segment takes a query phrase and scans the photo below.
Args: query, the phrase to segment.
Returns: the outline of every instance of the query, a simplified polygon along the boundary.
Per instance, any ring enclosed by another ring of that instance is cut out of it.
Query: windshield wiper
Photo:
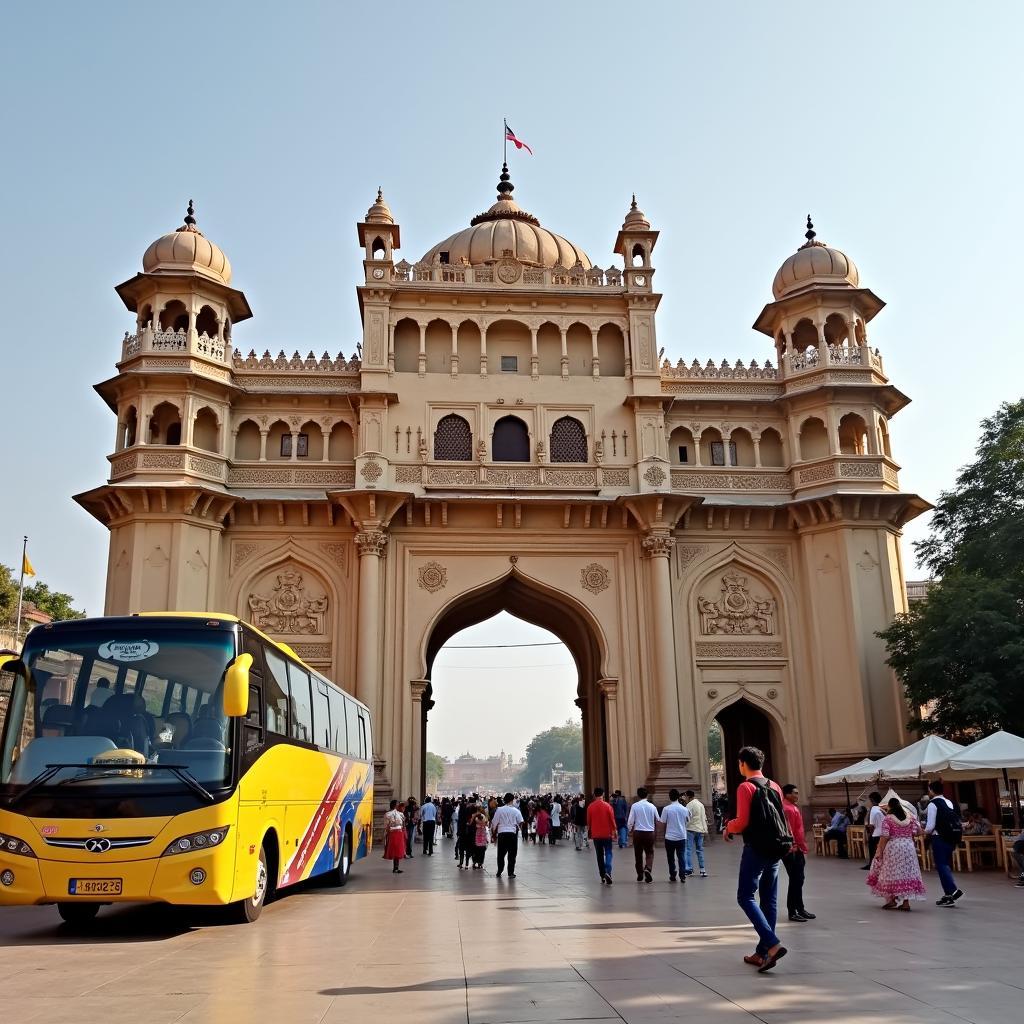
[[[158,764],[135,764],[114,768],[109,764],[69,764],[47,765],[45,770],[28,783],[24,789],[12,798],[11,807],[28,795],[45,785],[59,772],[65,769],[76,769],[85,770],[87,774],[80,775],[61,781],[58,785],[87,781],[100,778],[119,777],[125,770],[170,771],[195,794],[207,802],[212,803],[216,802],[214,795],[200,783],[186,766]],[[103,774],[90,774],[98,771]]]

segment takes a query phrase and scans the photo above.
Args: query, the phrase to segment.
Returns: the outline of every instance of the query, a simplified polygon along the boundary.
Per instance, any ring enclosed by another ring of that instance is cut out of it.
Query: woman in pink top
[[[887,899],[882,909],[910,911],[910,900],[924,900],[926,892],[922,877],[914,838],[922,831],[916,816],[908,814],[900,800],[894,797],[887,804],[888,809],[880,828],[880,841],[866,882],[874,894]]]

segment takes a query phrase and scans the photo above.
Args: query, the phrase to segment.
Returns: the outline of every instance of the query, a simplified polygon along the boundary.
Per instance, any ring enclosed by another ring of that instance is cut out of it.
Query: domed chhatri
[[[792,255],[786,259],[776,274],[772,286],[774,297],[778,299],[814,285],[829,285],[856,288],[860,285],[859,272],[854,262],[844,253],[817,240],[811,217],[807,216],[806,242]]]
[[[638,208],[636,196],[633,192],[631,205],[623,223],[623,230],[650,230],[651,226],[643,211]]]
[[[563,237],[543,227],[535,216],[520,208],[511,196],[514,189],[506,162],[501,171],[496,202],[485,212],[473,218],[469,227],[461,230],[431,248],[423,257],[423,263],[433,263],[446,258],[448,263],[477,265],[494,263],[509,255],[530,266],[551,268],[559,265],[569,268],[579,263],[587,270],[593,265],[586,253]]]
[[[382,190],[379,186],[376,199],[367,212],[365,219],[366,223],[375,223],[394,224],[394,219],[391,211],[383,197]]]
[[[195,273],[228,286],[231,280],[231,265],[223,251],[203,235],[197,228],[193,201],[190,199],[183,225],[173,231],[158,238],[148,247],[143,256],[143,271],[148,274],[170,274]]]

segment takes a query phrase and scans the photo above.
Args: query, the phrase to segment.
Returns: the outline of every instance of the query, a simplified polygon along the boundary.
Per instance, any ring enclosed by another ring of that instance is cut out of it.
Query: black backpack
[[[935,832],[941,839],[954,847],[958,847],[963,840],[963,825],[958,811],[955,807],[951,807],[942,797],[934,797],[931,802],[936,808]]]
[[[765,778],[755,778],[747,780],[754,785],[754,793],[751,800],[748,827],[743,833],[745,841],[761,856],[772,861],[780,860],[789,853],[794,844],[794,838],[788,824],[779,795]]]

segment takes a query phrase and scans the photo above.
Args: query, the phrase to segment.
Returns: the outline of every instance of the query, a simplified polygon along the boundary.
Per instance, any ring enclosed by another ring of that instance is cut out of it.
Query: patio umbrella
[[[815,785],[822,786],[843,783],[846,789],[846,805],[848,809],[851,805],[849,783],[855,773],[865,770],[875,762],[869,758],[863,758],[862,760],[846,767],[826,774],[815,777]]]
[[[962,752],[965,748],[960,744],[933,735],[929,735],[872,763],[863,769],[849,772],[849,782],[869,782],[880,778],[891,779],[910,779],[919,778],[927,774],[929,770],[926,766],[942,761],[946,761]]]

